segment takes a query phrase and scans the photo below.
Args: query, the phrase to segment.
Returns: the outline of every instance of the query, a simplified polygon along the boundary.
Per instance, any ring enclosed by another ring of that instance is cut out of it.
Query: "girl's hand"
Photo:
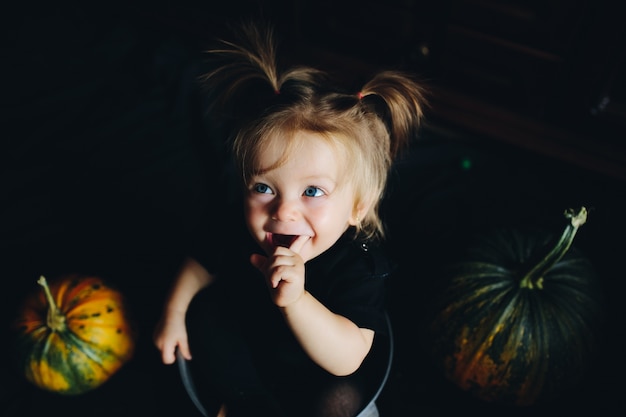
[[[191,360],[191,354],[189,348],[185,320],[185,313],[181,311],[166,311],[159,321],[155,330],[153,340],[155,345],[161,352],[161,357],[164,364],[171,364],[175,362],[176,358],[176,349],[178,348],[185,359]]]
[[[296,301],[304,294],[305,274],[304,259],[298,254],[304,245],[311,237],[302,235],[293,242],[289,248],[281,247],[277,247],[274,252],[270,257],[266,257],[259,254],[253,254],[250,259],[251,263],[265,275],[273,302],[280,307],[284,307],[289,305]]]

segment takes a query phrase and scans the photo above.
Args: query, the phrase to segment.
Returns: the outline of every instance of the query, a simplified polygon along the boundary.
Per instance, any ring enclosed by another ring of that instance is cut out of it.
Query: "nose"
[[[299,215],[298,202],[292,199],[280,198],[276,198],[272,213],[272,219],[283,222],[288,222],[297,220]]]

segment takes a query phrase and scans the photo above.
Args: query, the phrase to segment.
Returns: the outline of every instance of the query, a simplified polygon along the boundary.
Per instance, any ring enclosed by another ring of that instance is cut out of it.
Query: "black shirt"
[[[385,300],[385,280],[391,273],[392,267],[381,246],[364,240],[355,235],[355,228],[349,228],[331,248],[305,264],[305,289],[330,310],[346,317],[362,328],[372,329],[376,332],[385,330],[384,306]],[[224,248],[217,253],[195,253],[195,259],[217,277],[217,287],[225,291],[223,301],[235,310],[241,311],[243,319],[254,319],[254,315],[268,314],[268,310],[274,312],[278,310],[271,300],[262,273],[251,265],[249,258],[253,252],[263,253],[246,230],[240,230],[237,234],[220,238]]]
[[[272,301],[263,274],[252,266],[249,259],[252,252],[263,253],[244,226],[239,234],[222,235],[212,242],[221,241],[220,252],[195,253],[195,259],[217,276],[217,281],[193,300],[190,314],[199,318],[194,326],[188,326],[194,366],[204,367],[200,375],[209,375],[233,392],[246,392],[251,397],[293,402],[287,407],[300,410],[293,415],[302,415],[302,404],[315,403],[315,398],[326,395],[318,393],[339,382],[345,384],[347,379],[335,379],[310,360],[286,324],[278,308]],[[385,313],[385,295],[386,279],[393,269],[382,247],[354,236],[355,228],[350,228],[331,248],[305,264],[305,286],[308,292],[332,311],[353,321],[357,326],[374,330],[378,337],[386,335],[388,329]],[[351,384],[366,393],[376,389],[381,365],[366,366],[349,378]],[[202,357],[214,358],[215,362],[207,366],[200,361]],[[277,393],[275,395],[257,394],[260,390]],[[216,332],[214,323],[217,316],[220,331]],[[256,385],[251,381],[265,381]],[[206,309],[213,311],[207,316]]]

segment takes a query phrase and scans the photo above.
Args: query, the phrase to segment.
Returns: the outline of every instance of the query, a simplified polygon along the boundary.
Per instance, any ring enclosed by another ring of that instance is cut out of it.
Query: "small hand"
[[[267,281],[273,301],[277,305],[283,307],[290,304],[298,299],[304,292],[304,279],[305,271],[303,258],[298,254],[305,244],[311,237],[302,235],[297,237],[289,248],[281,247],[276,247],[274,252],[269,258],[258,254],[253,254],[250,259],[252,264],[263,273]]]
[[[177,359],[175,355],[177,348],[185,359],[191,360],[191,354],[187,340],[187,334],[184,319],[184,312],[182,315],[174,312],[166,312],[157,324],[153,337],[153,341],[155,345],[161,352],[161,358],[164,364],[172,364]]]

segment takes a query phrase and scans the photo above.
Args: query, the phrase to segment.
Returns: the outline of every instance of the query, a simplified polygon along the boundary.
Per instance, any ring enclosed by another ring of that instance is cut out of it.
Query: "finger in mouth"
[[[274,247],[280,246],[288,248],[289,248],[293,242],[297,239],[298,235],[273,234],[271,236],[271,242]]]

